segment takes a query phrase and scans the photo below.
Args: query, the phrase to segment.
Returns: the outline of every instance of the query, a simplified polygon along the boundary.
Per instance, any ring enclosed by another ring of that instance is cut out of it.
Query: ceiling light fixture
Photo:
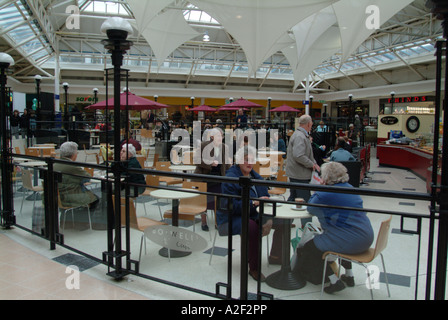
[[[210,38],[207,31],[206,31],[204,35],[203,36],[203,41],[205,42],[209,42],[210,40]]]

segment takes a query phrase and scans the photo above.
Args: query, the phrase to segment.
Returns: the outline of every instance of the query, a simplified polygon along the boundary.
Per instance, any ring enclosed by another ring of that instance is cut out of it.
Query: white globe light
[[[14,65],[14,61],[12,57],[9,54],[5,53],[0,53],[0,63],[5,63],[11,65],[9,66],[13,66]]]

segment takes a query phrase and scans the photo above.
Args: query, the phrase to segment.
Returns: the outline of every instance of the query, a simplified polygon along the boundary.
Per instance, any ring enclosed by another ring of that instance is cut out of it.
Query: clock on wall
[[[414,116],[412,116],[408,118],[406,123],[406,127],[409,132],[412,133],[416,132],[419,128],[420,124],[418,117]]]

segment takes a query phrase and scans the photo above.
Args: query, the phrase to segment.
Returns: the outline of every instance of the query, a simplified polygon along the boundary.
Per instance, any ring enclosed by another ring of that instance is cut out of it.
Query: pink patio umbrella
[[[250,109],[239,107],[229,107],[226,105],[225,105],[221,107],[216,111],[239,111],[237,110],[243,109],[243,111],[247,111]]]
[[[205,105],[201,105],[197,107],[195,107],[189,110],[190,111],[195,111],[212,112],[216,112],[217,110],[209,106]]]
[[[269,110],[269,112],[300,112],[300,110],[289,106],[287,105],[283,105],[276,108]]]
[[[242,98],[227,104],[222,107],[234,107],[238,108],[235,110],[237,110],[240,108],[254,108],[263,107],[263,106],[247,100]]]
[[[157,109],[168,108],[169,106],[147,99],[143,98],[132,93],[127,91],[120,94],[120,110],[126,110],[126,103],[129,110],[140,110]],[[101,110],[105,109],[107,104],[108,110],[114,110],[114,97],[110,98],[110,99],[90,105],[85,109],[101,109]]]

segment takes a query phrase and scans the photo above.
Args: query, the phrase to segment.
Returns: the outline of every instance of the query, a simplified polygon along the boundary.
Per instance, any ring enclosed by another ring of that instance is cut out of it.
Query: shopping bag
[[[320,177],[318,172],[317,171],[313,171],[310,182],[310,184],[314,184],[321,185],[322,183],[322,178]]]

